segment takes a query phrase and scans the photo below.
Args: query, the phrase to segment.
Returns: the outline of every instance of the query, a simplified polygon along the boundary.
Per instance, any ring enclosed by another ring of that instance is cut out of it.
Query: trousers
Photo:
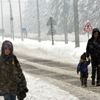
[[[4,100],[16,100],[16,95],[12,93],[8,93],[4,94]]]

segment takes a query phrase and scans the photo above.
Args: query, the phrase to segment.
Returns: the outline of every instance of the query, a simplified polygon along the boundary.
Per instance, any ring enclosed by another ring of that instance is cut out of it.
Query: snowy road
[[[47,43],[48,45],[47,41],[42,44],[38,43],[35,40],[33,45],[33,41],[29,41],[28,43],[24,42],[17,42],[19,41],[18,39],[16,44],[15,42],[15,53],[19,59],[21,63],[22,67],[28,82],[28,86],[30,91],[27,96],[26,100],[77,100],[78,97],[79,99],[80,100],[100,100],[100,87],[92,87],[90,84],[90,76],[88,82],[88,86],[87,88],[83,88],[80,86],[79,75],[76,74],[76,69],[75,67],[78,60],[80,54],[84,51],[83,47],[85,47],[85,45],[82,46],[82,48],[79,48],[74,49],[74,47],[69,44],[68,46],[66,45],[62,45],[50,46],[44,45]],[[3,98],[0,98],[0,100],[3,100]],[[73,44],[72,42],[71,44]],[[67,58],[66,56],[67,54]],[[82,52],[79,52],[80,51]],[[62,58],[59,58],[60,57]]]
[[[25,59],[23,60],[21,59],[22,64],[23,68],[26,72],[30,73],[34,76],[35,76],[54,85],[67,92],[68,91],[73,95],[77,97],[81,100],[99,100],[100,96],[100,87],[92,87],[89,83],[88,88],[82,88],[80,85],[79,76],[76,74],[75,69],[76,71],[75,66],[69,65],[67,65],[63,63],[56,62],[43,59],[34,58],[30,58],[26,57],[27,59],[26,61]],[[87,82],[90,83],[90,80]],[[56,100],[61,100],[62,99],[58,99]],[[69,99],[64,99],[67,100]],[[24,56],[23,58],[25,58]],[[57,99],[53,99],[55,100]]]
[[[26,77],[28,83],[29,93],[27,94],[27,98],[24,100],[79,100],[99,100],[100,98],[100,87],[93,87],[89,84],[88,88],[82,88],[80,85],[79,76],[77,75],[75,70],[76,70],[75,66],[68,64],[63,63],[50,60],[38,58],[29,57],[24,55],[18,55],[20,62]],[[1,97],[0,100],[3,100],[3,97]],[[90,80],[87,82],[90,83]]]
[[[29,91],[26,98],[24,99],[27,100],[78,100],[78,98],[70,94],[70,93],[60,89],[60,88],[51,84],[50,83],[43,80],[41,78],[35,77],[30,74],[27,74],[26,72],[24,73],[27,80]],[[2,97],[0,97],[0,100],[4,100],[4,98]]]

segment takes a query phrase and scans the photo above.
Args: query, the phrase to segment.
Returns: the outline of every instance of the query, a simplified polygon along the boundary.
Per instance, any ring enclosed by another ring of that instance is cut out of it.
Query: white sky
[[[48,2],[51,0],[46,0]]]
[[[14,15],[17,15],[19,10],[18,0],[11,0],[11,1],[13,12]],[[2,0],[3,4],[3,7],[4,15],[8,15],[9,13],[9,2],[8,1],[10,0]],[[21,1],[21,5],[22,11],[23,11],[26,4],[26,1],[28,0],[19,0]],[[0,3],[1,3],[1,2],[0,1]]]
[[[10,0],[2,0],[3,6],[3,18],[4,24],[4,28],[6,31],[7,32],[8,31],[9,33],[9,28],[11,28],[7,26],[10,25],[10,13],[9,2],[8,1]],[[12,13],[14,20],[14,25],[15,27],[14,28],[17,28],[19,24],[19,3],[18,2],[19,0],[15,0],[11,0],[12,9]],[[26,4],[27,4],[27,0],[21,0],[19,1],[21,1],[21,6],[22,16],[23,18],[23,14]],[[2,27],[1,18],[1,0],[0,1],[0,29]],[[17,31],[19,29],[18,27]],[[17,22],[18,24],[16,24]],[[15,30],[17,29],[13,29]]]

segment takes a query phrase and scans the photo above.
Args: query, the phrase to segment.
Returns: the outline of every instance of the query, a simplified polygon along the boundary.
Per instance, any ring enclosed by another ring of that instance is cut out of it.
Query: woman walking
[[[91,57],[92,71],[92,77],[91,75],[92,81],[92,85],[95,85],[95,79],[97,75],[96,85],[99,86],[100,84],[100,69],[99,65],[100,61],[99,62],[100,56],[99,58],[100,52],[100,41],[99,43],[100,39],[100,32],[98,28],[94,28],[92,32],[92,36],[88,41],[86,50],[87,56],[88,58],[90,56]]]

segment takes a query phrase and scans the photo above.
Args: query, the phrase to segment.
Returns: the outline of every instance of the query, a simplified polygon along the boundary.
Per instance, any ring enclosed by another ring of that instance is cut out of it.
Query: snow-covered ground
[[[17,51],[19,50],[22,54],[25,54],[29,56],[45,58],[50,59],[55,60],[55,59],[59,61],[66,62],[66,63],[69,62],[74,64],[78,63],[80,55],[85,51],[86,46],[86,42],[81,43],[81,47],[77,48],[75,48],[75,46],[74,42],[69,42],[69,43],[65,45],[64,42],[55,42],[55,45],[53,46],[51,45],[51,41],[43,41],[40,43],[36,41],[27,39],[25,39],[23,43],[21,40],[17,39],[15,39],[15,41],[10,40],[12,39],[6,39],[4,40],[9,40],[13,42],[14,46],[14,50]],[[26,73],[25,73],[28,83],[29,91],[31,92],[29,92],[27,97],[26,100],[78,100],[78,98],[70,94],[70,93],[60,89],[60,88],[57,87],[47,82],[42,80],[42,79],[34,77]],[[2,44],[2,42],[4,41],[0,40]]]
[[[53,46],[52,47],[51,41],[43,41],[39,43],[38,41],[33,40],[25,39],[23,43],[20,39],[15,39],[15,41],[13,41],[12,40],[8,38],[10,40],[13,42],[14,46],[14,50],[17,51],[19,50],[23,52],[20,53],[24,54],[24,53],[29,56],[38,57],[49,59],[55,60],[55,59],[59,61],[66,62],[66,63],[69,62],[75,64],[79,61],[79,58],[82,53],[86,51],[86,46],[87,42],[82,42],[80,43],[80,47],[76,48],[75,49],[75,44],[74,42],[70,42],[67,44],[63,43],[65,42],[60,42],[56,41],[58,42],[55,41],[55,45]],[[22,51],[25,50],[25,52]],[[2,40],[1,41],[2,43]],[[26,52],[27,51],[29,52]]]
[[[47,82],[42,80],[39,78],[34,77],[28,74],[25,74],[28,82],[29,91],[31,91],[27,94],[27,98],[24,100],[78,100],[78,98],[72,95],[68,92],[66,92],[55,86]]]

